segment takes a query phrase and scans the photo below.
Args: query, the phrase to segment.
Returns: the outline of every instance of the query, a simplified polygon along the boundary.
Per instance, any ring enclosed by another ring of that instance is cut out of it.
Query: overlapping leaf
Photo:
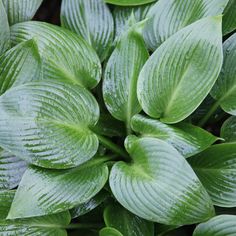
[[[235,225],[236,220],[236,216],[234,215],[221,215],[217,216],[204,223],[198,225],[195,230],[193,234],[193,236],[232,236],[236,235],[236,223]]]
[[[113,23],[113,18],[111,13],[109,9],[106,5],[103,0],[91,0],[87,1],[81,0],[73,1],[75,0],[63,0],[61,10],[61,22],[63,26],[71,30],[79,35],[85,39],[95,49],[99,56],[102,61],[106,58],[108,52],[112,44],[113,38],[113,32],[114,28]]]
[[[200,152],[208,147],[218,139],[216,137],[204,130],[196,126],[194,126],[188,123],[182,123],[174,125],[167,125],[163,123],[158,120],[153,119],[140,115],[135,115],[132,119],[131,126],[134,131],[140,133],[144,136],[155,137],[163,140],[174,146],[184,157],[188,157]]]
[[[41,217],[37,217],[25,219],[13,220],[6,220],[5,217],[6,217],[11,205],[11,203],[15,193],[14,191],[4,191],[0,193],[0,204],[1,206],[0,210],[1,214],[0,219],[0,235],[3,236],[29,235],[32,236],[66,236],[67,234],[65,229],[62,228],[66,227],[70,222],[70,215],[68,211],[59,214],[49,215]]]
[[[76,168],[67,170],[48,170],[36,167],[29,167],[22,179],[18,188],[8,216],[9,219],[22,218],[29,217],[52,214],[64,211],[86,202],[98,193],[106,183],[108,176],[108,169],[101,159],[94,159]]]
[[[141,108],[138,102],[136,90],[137,88],[137,81],[139,73],[142,67],[148,58],[148,53],[141,35],[137,32],[140,25],[134,25],[128,32],[124,34],[110,57],[105,70],[103,85],[103,95],[105,103],[110,113],[116,118],[120,120],[125,121],[129,129],[130,120],[133,115],[139,112]]]
[[[151,222],[146,221],[131,213],[124,208],[117,204],[115,205],[111,205],[106,208],[104,212],[104,219],[106,226],[111,227],[116,229],[124,235],[127,236],[153,236],[154,234],[154,224]]]
[[[33,38],[36,40],[39,48],[39,52],[42,58],[42,67],[43,77],[46,79],[66,80],[83,86],[87,88],[93,88],[98,84],[101,74],[101,67],[99,59],[94,51],[89,44],[84,41],[84,40],[74,33],[66,29],[57,26],[42,22],[36,22],[32,21],[32,22],[19,23],[11,27],[11,39],[14,45],[23,41]]]
[[[41,4],[43,0],[2,0],[6,10],[8,17],[9,24],[12,25],[21,22],[31,20],[35,14],[37,10]]]
[[[154,50],[160,46],[165,40],[175,33],[181,29],[194,22],[202,18],[210,16],[220,15],[223,11],[227,4],[229,0],[203,0],[199,1],[193,0],[168,0],[170,1],[163,0],[159,0],[151,9],[146,17],[150,19],[149,20],[145,27],[144,34],[145,41],[150,49]]]
[[[157,1],[155,0],[105,0],[105,2],[117,5],[124,6],[132,6],[141,5]]]
[[[19,183],[25,170],[26,170],[27,166],[26,162],[17,157],[13,155],[9,152],[2,150],[0,150],[0,190],[8,189],[12,189],[16,187]]]
[[[89,128],[95,125],[99,117],[99,107],[94,97],[85,89],[76,85],[53,81],[40,81],[30,83],[12,88],[0,97],[0,145],[7,150],[31,163],[48,168],[68,168],[76,166],[92,158],[96,152],[98,147],[98,138]]]
[[[221,128],[221,137],[227,142],[236,142],[236,118],[235,116],[231,116],[231,117],[227,119],[224,123]]]
[[[209,218],[214,214],[214,210],[210,198],[195,174],[185,159],[170,145],[162,141],[155,138],[142,138],[138,139],[131,136],[126,141],[126,147],[133,160],[131,164],[120,162],[116,163],[112,168],[110,176],[110,183],[111,189],[115,197],[123,206],[136,215],[148,220],[170,225],[175,225],[190,224],[203,221]]]
[[[23,42],[1,55],[0,60],[0,94],[2,94],[11,87],[35,80],[39,80],[40,78],[41,61],[38,53],[38,49],[35,40],[27,40],[29,41]]]
[[[138,98],[144,111],[152,117],[159,118],[166,123],[176,123],[184,119],[194,111],[204,99],[212,88],[221,69],[223,57],[222,55],[221,30],[221,16],[215,17],[205,18],[196,22],[186,27],[175,34],[167,40],[153,53],[144,66],[139,76],[138,83]]]
[[[236,34],[233,34],[230,38],[225,41],[223,46],[224,54],[224,61],[222,69],[220,75],[215,84],[212,91],[211,92],[212,97],[217,100],[217,104],[219,104],[224,111],[230,114],[235,115],[236,115]]]
[[[223,34],[225,35],[235,30],[236,28],[236,16],[235,18],[236,12],[236,0],[229,0],[229,1],[224,11],[223,22]]]
[[[10,46],[10,30],[8,21],[7,16],[2,0],[0,0],[0,33],[0,55],[7,50]]]
[[[236,193],[236,143],[224,143],[226,144],[215,145],[209,148],[203,152],[195,156],[188,159],[191,165],[198,176],[200,180],[210,195],[214,205],[225,207],[236,207],[236,201],[235,197]]]
[[[123,236],[119,231],[113,228],[109,227],[106,227],[102,229],[99,231],[99,236],[109,236],[107,235],[112,236]]]

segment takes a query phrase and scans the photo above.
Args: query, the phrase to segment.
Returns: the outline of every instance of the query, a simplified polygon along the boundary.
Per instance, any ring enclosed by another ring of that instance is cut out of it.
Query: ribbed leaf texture
[[[88,1],[80,0],[63,0],[61,8],[61,20],[62,26],[66,27],[85,39],[96,51],[102,62],[106,57],[109,51],[113,41],[113,32],[114,28],[113,23],[113,18],[111,13],[108,7],[103,0],[86,0]]]
[[[42,58],[42,71],[44,79],[65,80],[75,83],[87,88],[94,88],[98,83],[101,76],[101,67],[99,59],[94,51],[89,44],[84,41],[84,40],[74,33],[68,30],[48,23],[32,21],[33,22],[26,22],[17,24],[11,27],[11,39],[13,44],[15,45],[23,41],[33,38],[36,40],[39,48],[39,52]]]
[[[202,19],[186,27],[172,36],[161,45],[152,55],[148,60],[141,71],[138,81],[138,87],[137,92],[140,103],[145,112],[152,117],[159,118],[165,123],[176,123],[183,120],[193,112],[197,108],[207,95],[214,84],[221,69],[223,57],[222,52],[221,16]]]
[[[223,22],[223,34],[225,35],[235,30],[236,28],[236,16],[235,18],[236,12],[236,0],[229,0],[229,1],[224,11]]]
[[[236,142],[236,117],[234,116],[232,116],[226,120],[223,124],[221,128],[221,137],[227,142]]]
[[[157,1],[155,0],[105,0],[105,2],[112,4],[123,6],[133,6],[146,4],[149,3]]]
[[[203,0],[199,1],[193,0],[168,0],[170,1],[163,0],[159,0],[150,10],[147,16],[149,20],[145,27],[144,34],[145,41],[148,47],[153,51],[157,48],[168,38],[175,33],[181,29],[194,22],[205,17],[220,15],[223,11],[227,4],[229,0]]]
[[[170,225],[175,225],[190,224],[206,220],[215,214],[210,198],[195,174],[185,159],[170,145],[160,140],[153,138],[142,138],[138,139],[130,135],[126,140],[126,148],[132,158],[132,163],[128,164],[121,161],[115,164],[112,168],[110,176],[110,186],[113,193],[117,200],[127,209],[138,216],[148,220]]]
[[[79,86],[53,81],[43,81],[39,82],[33,82],[12,88],[0,97],[0,145],[7,150],[12,151],[12,153],[23,158],[27,161],[36,165],[48,168],[68,168],[76,166],[92,158],[96,152],[98,147],[98,137],[88,128],[95,125],[99,117],[99,107],[94,97],[85,89]]]

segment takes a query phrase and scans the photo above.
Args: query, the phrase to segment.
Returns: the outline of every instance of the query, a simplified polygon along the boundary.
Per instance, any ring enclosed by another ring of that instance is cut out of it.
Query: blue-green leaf
[[[223,124],[221,128],[221,137],[227,142],[236,142],[236,117],[234,116],[232,116],[226,120]]]
[[[235,30],[236,28],[236,16],[235,18],[236,12],[236,0],[229,0],[229,1],[224,11],[223,22],[223,34],[225,35]]]
[[[112,4],[123,6],[133,6],[146,4],[149,3],[157,1],[155,0],[105,0],[105,2]]]

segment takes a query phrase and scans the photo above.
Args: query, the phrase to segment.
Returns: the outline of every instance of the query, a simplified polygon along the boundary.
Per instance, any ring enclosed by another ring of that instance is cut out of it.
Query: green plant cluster
[[[0,0],[0,192],[0,236],[64,236],[68,235],[131,236],[191,235],[196,236],[236,236],[236,39],[236,0],[61,0],[61,27],[32,19],[43,0]]]

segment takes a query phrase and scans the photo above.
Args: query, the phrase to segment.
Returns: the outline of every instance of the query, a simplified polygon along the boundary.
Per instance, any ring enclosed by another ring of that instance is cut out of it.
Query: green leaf
[[[87,1],[81,0],[73,1],[75,0],[63,0],[61,8],[61,20],[62,26],[66,27],[85,39],[96,51],[102,61],[105,59],[113,41],[113,32],[114,28],[113,23],[113,18],[111,13],[109,9],[106,5],[103,0],[91,0]]]
[[[181,123],[174,125],[167,125],[163,123],[158,120],[153,119],[140,115],[136,115],[132,117],[131,126],[134,131],[140,133],[144,136],[155,137],[161,139],[174,146],[184,157],[188,157],[198,153],[202,151],[208,147],[215,142],[217,138],[208,132],[196,126],[186,123]]]
[[[34,40],[27,40],[29,41],[23,42],[1,55],[0,60],[0,94],[2,94],[11,87],[35,80],[38,80],[40,77],[41,62],[37,46]]]
[[[85,214],[89,212],[94,209],[102,203],[107,199],[109,195],[108,192],[104,191],[102,191],[100,192],[92,198],[85,202],[77,206],[70,211],[72,218],[76,218]]]
[[[208,192],[212,200],[214,205],[225,207],[236,207],[236,201],[235,197],[236,191],[236,143],[226,143],[224,144],[214,145],[203,152],[195,156],[188,159],[192,167],[202,183]]]
[[[48,168],[64,169],[77,166],[85,162],[93,157],[97,151],[99,142],[97,137],[89,128],[95,125],[99,117],[99,107],[94,97],[86,89],[76,85],[53,81],[39,81],[37,82],[32,82],[12,88],[0,97],[0,145],[5,149],[33,164]]]
[[[224,11],[223,22],[223,35],[225,35],[235,30],[236,28],[236,16],[235,18],[236,12],[236,0],[229,0],[228,4],[225,9]]]
[[[118,120],[125,121],[128,127],[132,116],[140,111],[141,109],[140,105],[139,105],[136,92],[138,75],[141,69],[148,58],[149,54],[145,47],[145,45],[141,35],[137,31],[141,25],[134,25],[128,32],[124,34],[110,57],[105,70],[103,85],[103,95],[106,106],[110,113]]]
[[[5,7],[8,17],[9,24],[12,25],[21,22],[31,20],[35,14],[37,10],[41,4],[43,0],[3,0],[3,3]]]
[[[168,1],[164,0],[159,0],[150,10],[147,16],[149,20],[146,25],[144,31],[144,36],[147,47],[154,51],[157,48],[166,40],[172,35],[183,28],[202,18],[219,15],[222,13],[227,4],[229,0],[203,0],[199,1],[193,0],[172,0]]]
[[[29,235],[32,236],[66,236],[67,234],[63,228],[67,226],[70,222],[71,217],[68,211],[63,213],[39,217],[25,219],[13,220],[5,220],[6,217],[11,205],[15,192],[16,191],[4,191],[0,193],[0,207],[1,205],[0,212],[0,235],[3,236]]]
[[[7,16],[2,0],[0,0],[0,33],[0,55],[6,51],[10,46],[10,30],[8,21]]]
[[[16,192],[15,197],[8,215],[8,219],[22,218],[52,214],[64,211],[75,207],[78,205],[86,202],[94,196],[102,189],[106,182],[108,177],[108,167],[103,163],[103,159],[94,159],[76,168],[65,170],[48,170],[37,167],[29,167],[25,173]]]
[[[7,189],[12,189],[16,187],[19,183],[25,170],[26,170],[27,166],[26,162],[8,152],[4,150],[0,150],[0,190]]]
[[[155,0],[105,0],[105,2],[116,5],[125,6],[132,6],[141,5],[157,1]]]
[[[235,116],[231,116],[231,117],[227,119],[224,123],[221,128],[221,137],[227,142],[236,142],[236,118]]]
[[[143,20],[146,19],[146,16],[149,10],[153,4],[145,4],[145,5],[130,7],[123,7],[117,6],[113,11],[114,22],[115,28],[115,38],[118,39],[122,33],[126,31],[128,29],[129,21],[129,20],[132,15],[133,14],[136,21],[138,22]]]
[[[149,115],[156,118],[160,118],[165,123],[176,123],[186,118],[197,108],[207,95],[214,84],[221,69],[223,57],[222,53],[221,24],[221,16],[205,18],[196,22],[186,27],[175,34],[163,43],[151,56],[144,66],[139,76],[137,93],[139,101],[144,111]]]
[[[102,229],[99,231],[99,236],[123,236],[119,231],[113,228],[109,227],[106,227]]]
[[[124,235],[127,236],[154,236],[154,224],[151,222],[146,221],[131,213],[121,206],[117,204],[115,204],[107,207],[104,212],[104,219],[106,226],[111,227],[116,229]]]
[[[15,45],[21,42],[34,38],[37,42],[39,49],[40,56],[42,57],[42,71],[44,79],[65,80],[75,83],[87,88],[94,88],[98,83],[101,76],[101,67],[99,59],[94,51],[89,44],[72,32],[61,27],[42,22],[31,21],[33,22],[26,22],[17,24],[11,27],[11,39],[13,44]]]
[[[112,192],[118,201],[127,209],[138,216],[148,220],[170,225],[175,225],[190,224],[203,221],[214,215],[214,210],[209,196],[199,180],[185,159],[172,146],[161,140],[146,137],[138,139],[134,137],[130,136],[126,139],[125,145],[127,150],[133,159],[132,163],[128,164],[121,161],[115,164],[112,168],[110,176],[110,184]]]
[[[235,225],[236,220],[236,216],[234,215],[220,215],[218,216],[217,216],[204,223],[198,225],[194,231],[193,236],[232,236],[236,235],[236,223]]]
[[[236,33],[235,33],[228,39],[223,43],[224,59],[223,66],[219,77],[216,82],[211,92],[212,97],[213,97],[225,112],[230,113],[228,114],[236,115],[236,65],[235,67],[236,63],[235,64],[236,58]]]

